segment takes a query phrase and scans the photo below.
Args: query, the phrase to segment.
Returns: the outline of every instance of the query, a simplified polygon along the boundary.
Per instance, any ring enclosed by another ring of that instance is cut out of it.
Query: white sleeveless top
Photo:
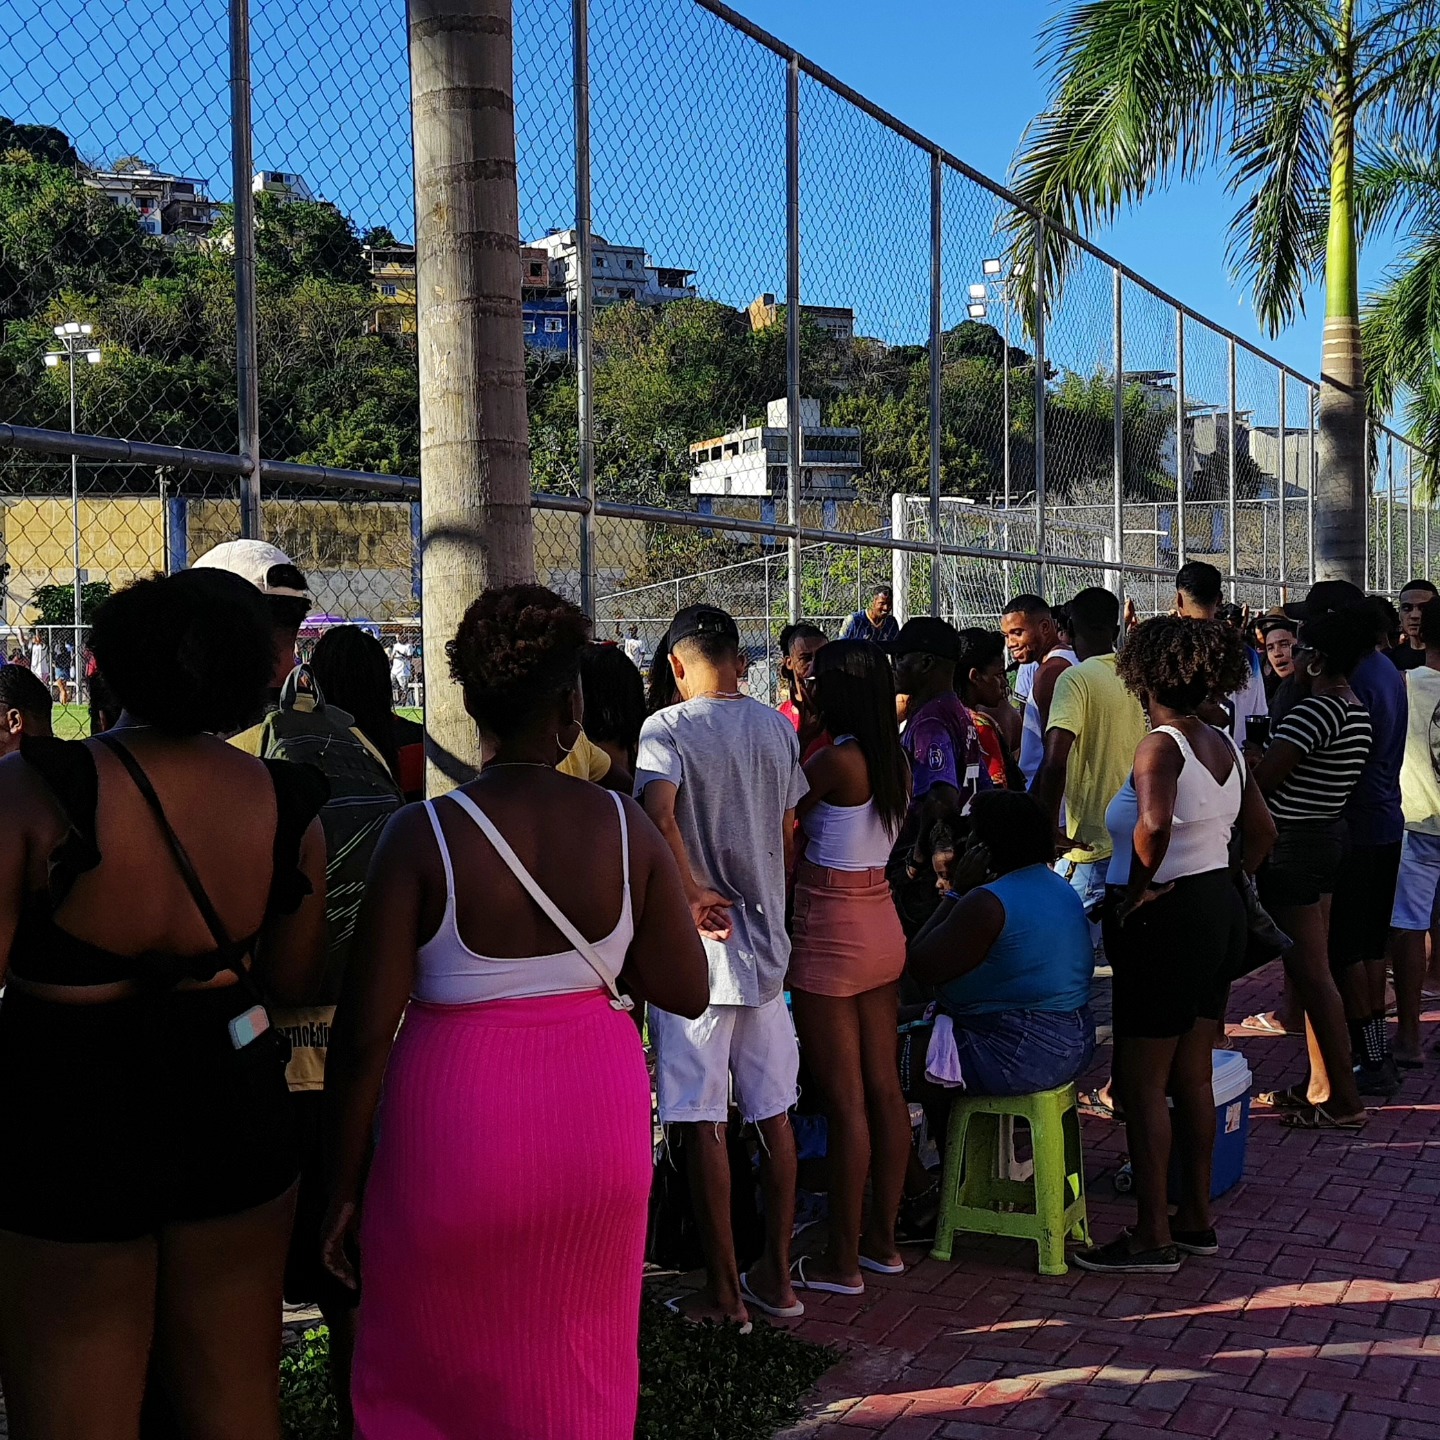
[[[1240,809],[1244,786],[1244,762],[1228,732],[1218,729],[1235,758],[1225,782],[1221,783],[1195,754],[1183,732],[1175,726],[1155,726],[1155,733],[1168,734],[1181,752],[1183,764],[1178,780],[1170,845],[1151,883],[1160,884],[1225,868],[1229,865],[1229,841]],[[1115,845],[1106,878],[1109,885],[1125,885],[1129,880],[1134,831],[1138,816],[1138,801],[1132,772],[1107,809],[1105,819]]]
[[[806,837],[804,860],[818,867],[853,872],[885,868],[895,839],[879,814],[873,798],[857,806],[840,806],[822,801],[816,803],[801,820],[801,827]],[[856,743],[853,736],[843,735],[835,738],[834,745]]]
[[[538,957],[493,957],[476,954],[462,942],[456,924],[456,886],[451,858],[433,801],[424,802],[444,867],[447,903],[436,933],[418,949],[414,1000],[443,1005],[465,1005],[500,999],[523,998],[593,991],[605,983],[612,991],[634,936],[627,820],[620,795],[610,792],[619,816],[623,881],[622,912],[615,928],[606,938],[589,943],[605,979],[577,948]],[[575,929],[542,891],[491,820],[470,797],[457,789],[448,795],[484,833],[511,872],[562,932]]]

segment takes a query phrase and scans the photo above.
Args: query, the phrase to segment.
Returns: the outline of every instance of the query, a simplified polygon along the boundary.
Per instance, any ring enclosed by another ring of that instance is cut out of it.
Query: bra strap
[[[489,817],[469,796],[457,788],[449,793],[449,798],[459,804],[490,842],[504,863],[541,910],[595,972],[611,995],[612,1009],[633,1010],[633,999],[621,995],[596,948],[561,911],[538,884]]]

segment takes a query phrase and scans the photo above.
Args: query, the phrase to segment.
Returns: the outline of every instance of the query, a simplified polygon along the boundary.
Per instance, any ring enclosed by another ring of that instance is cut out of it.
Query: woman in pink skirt
[[[864,1294],[864,1271],[895,1275],[904,1269],[895,1242],[895,1224],[910,1147],[909,1125],[895,1058],[899,979],[905,964],[905,941],[885,876],[885,865],[909,804],[908,770],[897,731],[894,683],[889,662],[876,645],[840,640],[824,646],[815,657],[812,696],[823,725],[836,741],[815,754],[804,767],[810,789],[797,808],[805,844],[796,874],[793,947],[788,979],[802,1053],[823,1094],[828,1126],[830,1237],[824,1254],[797,1262],[794,1286],[848,1295]],[[872,1205],[863,1233],[861,1213],[866,1173],[872,1176]]]
[[[554,770],[582,732],[579,660],[590,630],[581,611],[538,585],[486,591],[469,609],[447,654],[471,716],[499,748],[478,778],[437,802],[409,806],[395,816],[377,848],[331,1048],[328,1081],[335,1182],[325,1240],[326,1264],[361,1291],[352,1394],[358,1440],[631,1440],[638,1397],[638,1316],[651,1162],[650,1091],[639,1037],[615,983],[673,1012],[698,1017],[708,1000],[706,962],[669,848],[634,802]]]

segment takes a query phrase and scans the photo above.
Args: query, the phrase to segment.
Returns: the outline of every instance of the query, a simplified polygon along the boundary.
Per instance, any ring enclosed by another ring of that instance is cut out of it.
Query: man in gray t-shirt
[[[785,922],[786,877],[797,802],[806,792],[795,731],[783,715],[739,693],[739,635],[733,618],[717,608],[697,605],[678,614],[670,629],[670,661],[682,702],[648,717],[641,732],[636,770],[636,794],[675,854],[710,965],[710,1006],[694,1022],[650,1007],[650,1034],[656,1050],[659,1115],[662,1124],[684,1124],[692,1191],[706,1248],[709,1291],[693,1309],[694,1316],[747,1323],[750,1309],[787,1317],[803,1313],[789,1281],[789,1246],[794,1207],[795,1145],[787,1113],[797,1098],[798,1050],[782,991],[790,948]],[[730,1228],[730,1174],[723,1127],[728,1117],[732,1086],[742,1117],[761,1129],[767,1252],[746,1275],[739,1275]]]

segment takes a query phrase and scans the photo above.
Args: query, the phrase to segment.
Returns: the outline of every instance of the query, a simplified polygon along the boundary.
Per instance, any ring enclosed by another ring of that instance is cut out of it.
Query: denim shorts
[[[1095,1048],[1095,1023],[1088,1006],[1076,1011],[1057,1012],[1022,1010],[952,1016],[961,1073],[967,1094],[1003,1096],[1030,1094],[1062,1086],[1075,1080],[1088,1067]]]

